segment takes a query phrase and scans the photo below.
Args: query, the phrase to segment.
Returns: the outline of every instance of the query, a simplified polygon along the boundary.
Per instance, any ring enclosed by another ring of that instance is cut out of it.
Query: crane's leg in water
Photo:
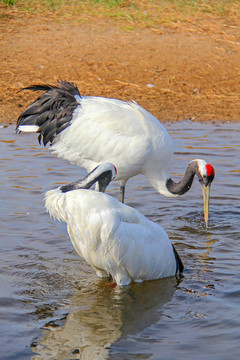
[[[124,203],[125,193],[125,183],[124,185],[120,184],[120,199],[119,197],[120,202]]]

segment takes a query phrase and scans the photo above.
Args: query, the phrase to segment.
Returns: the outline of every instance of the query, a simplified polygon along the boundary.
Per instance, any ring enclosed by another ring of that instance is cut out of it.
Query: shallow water
[[[16,135],[12,126],[0,128],[0,162],[1,230],[0,253],[1,262],[0,283],[0,346],[0,359],[8,360],[12,359],[23,360],[112,359],[121,360],[132,359],[170,360],[179,358],[194,359],[239,359],[240,345],[240,150],[240,124],[199,124],[186,122],[176,124],[168,124],[167,129],[175,140],[176,151],[172,167],[174,177],[182,175],[188,162],[194,158],[203,158],[215,167],[216,177],[211,189],[210,219],[208,229],[204,225],[201,189],[196,178],[190,192],[178,198],[168,199],[158,194],[148,183],[146,179],[140,176],[129,181],[126,196],[126,203],[138,209],[152,220],[159,223],[168,233],[183,261],[185,269],[182,279],[171,278],[130,285],[125,288],[109,287],[106,280],[99,280],[89,266],[76,254],[68,237],[65,224],[50,220],[44,209],[43,196],[46,191],[61,184],[82,177],[86,172],[50,154],[48,150],[38,145],[36,134]],[[118,196],[117,183],[113,183],[109,191],[111,195]]]

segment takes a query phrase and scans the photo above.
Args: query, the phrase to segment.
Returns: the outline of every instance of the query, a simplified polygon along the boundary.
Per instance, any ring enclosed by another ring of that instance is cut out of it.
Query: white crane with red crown
[[[33,85],[23,89],[44,92],[18,117],[17,126],[17,132],[34,132],[39,133],[39,142],[43,141],[44,146],[49,143],[54,154],[90,171],[103,162],[109,162],[115,165],[118,171],[115,179],[120,181],[120,201],[124,202],[125,187],[128,179],[138,174],[144,174],[152,186],[160,193],[168,197],[182,195],[190,189],[195,175],[197,175],[203,191],[204,205],[204,216],[206,224],[208,220],[210,187],[215,175],[213,166],[201,159],[192,160],[188,165],[185,174],[180,182],[176,182],[171,179],[169,168],[173,154],[173,144],[170,136],[163,125],[150,113],[135,102],[125,102],[120,100],[91,96],[81,96],[76,86],[72,83],[64,81],[59,81],[58,86],[44,85]]]

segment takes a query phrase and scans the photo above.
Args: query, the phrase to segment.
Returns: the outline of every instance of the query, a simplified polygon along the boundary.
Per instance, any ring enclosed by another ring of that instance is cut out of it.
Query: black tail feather
[[[23,88],[18,91],[18,93],[24,90],[30,90],[35,92],[36,91],[48,91],[55,87],[54,86],[45,84],[37,84],[35,85],[31,85]]]
[[[70,125],[72,119],[72,115],[76,107],[80,105],[75,96],[81,97],[77,86],[70,82],[62,81],[58,81],[58,86],[54,86],[46,84],[34,85],[29,86],[22,89],[20,91],[24,90],[39,91],[44,91],[27,109],[22,112],[17,121],[17,130],[20,125],[35,125],[39,126],[38,132],[40,133],[39,142],[41,142],[41,137],[45,146],[49,142],[51,144],[56,136]]]
[[[176,250],[174,246],[172,244],[174,255],[175,255],[176,263],[176,276],[178,273],[182,273],[184,269],[184,267],[179,255]]]

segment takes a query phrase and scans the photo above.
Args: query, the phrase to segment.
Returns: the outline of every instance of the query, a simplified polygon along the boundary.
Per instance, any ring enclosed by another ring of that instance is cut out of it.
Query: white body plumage
[[[172,245],[165,231],[158,225],[150,221],[138,211],[120,202],[108,195],[103,193],[90,190],[79,189],[63,193],[60,188],[46,192],[45,205],[47,210],[52,217],[67,223],[68,232],[74,247],[78,254],[84,258],[95,270],[98,276],[103,277],[111,275],[114,281],[119,285],[126,285],[133,281],[140,282],[146,280],[155,279],[172,276],[177,273],[177,262]]]
[[[144,174],[152,185],[160,192],[168,196],[174,196],[167,191],[165,183],[169,175],[169,167],[173,153],[173,141],[163,125],[150,113],[135,102],[124,102],[120,100],[97,97],[82,97],[79,101],[80,105],[74,110],[71,125],[58,135],[51,148],[54,154],[84,168],[89,172],[99,164],[103,162],[111,162],[117,167],[118,171],[115,180],[121,180],[124,185],[129,178],[139,174]]]
[[[175,196],[166,189],[166,180],[169,176],[169,166],[171,162],[173,153],[173,141],[163,125],[150,113],[135,102],[126,102],[116,99],[112,99],[100,97],[82,96],[74,95],[75,99],[79,104],[74,110],[71,116],[71,124],[65,129],[55,136],[51,146],[51,150],[55,155],[71,162],[76,165],[84,168],[89,172],[99,164],[105,162],[111,162],[117,167],[118,173],[115,180],[120,180],[123,187],[128,179],[138,174],[142,174],[146,176],[151,184],[161,193],[166,196]],[[18,125],[18,131],[27,132],[38,132],[40,126],[23,124],[25,125]]]
[[[189,163],[184,176],[180,182],[176,182],[171,179],[169,169],[173,154],[173,142],[165,127],[150,113],[135,102],[126,102],[119,100],[100,97],[81,96],[76,86],[70,82],[60,81],[59,86],[43,85],[34,85],[24,89],[36,91],[44,91],[19,117],[17,123],[17,132],[39,132],[39,141],[43,140],[44,145],[51,143],[51,149],[56,155],[84,168],[89,172],[98,165],[105,162],[113,163],[117,167],[118,172],[115,180],[120,180],[120,200],[124,203],[125,186],[128,179],[138,174],[144,174],[152,186],[160,193],[166,196],[177,196],[189,191],[196,173],[200,182],[208,191],[205,195],[206,200],[204,204],[209,202],[209,189],[214,177],[214,168],[209,164],[198,159]],[[206,223],[208,218],[208,205],[204,206]]]

